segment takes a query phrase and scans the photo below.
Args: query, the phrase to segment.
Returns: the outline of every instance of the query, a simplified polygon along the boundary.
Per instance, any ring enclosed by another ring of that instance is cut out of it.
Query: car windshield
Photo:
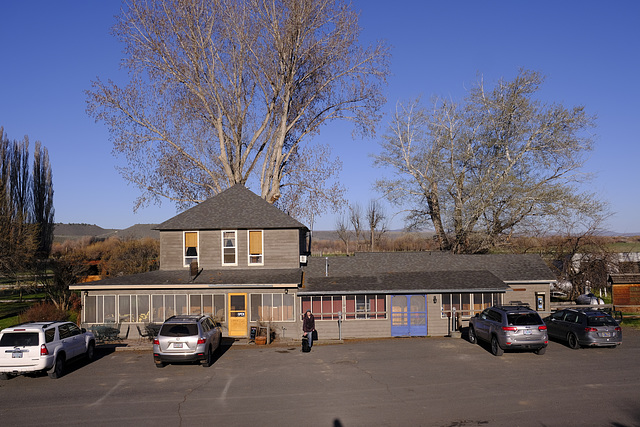
[[[617,326],[617,324],[614,319],[608,316],[588,316],[587,319],[587,325],[590,326]]]
[[[192,336],[198,334],[198,329],[196,324],[191,323],[187,324],[164,324],[161,329],[159,335],[164,336],[175,337]]]
[[[536,313],[508,313],[507,316],[508,324],[518,326],[533,325],[537,325],[542,323],[538,314]]]
[[[36,332],[19,332],[17,333],[5,333],[0,340],[0,347],[11,347],[38,346],[39,342],[38,333]]]

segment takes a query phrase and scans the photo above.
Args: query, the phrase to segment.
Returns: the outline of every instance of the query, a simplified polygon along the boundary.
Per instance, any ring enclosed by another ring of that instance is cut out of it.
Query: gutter
[[[96,285],[78,284],[69,286],[69,290],[84,290],[88,291],[97,290],[140,290],[163,289],[218,289],[241,288],[263,288],[272,289],[299,288],[299,283],[283,284],[192,284],[168,284],[148,284],[126,285]]]

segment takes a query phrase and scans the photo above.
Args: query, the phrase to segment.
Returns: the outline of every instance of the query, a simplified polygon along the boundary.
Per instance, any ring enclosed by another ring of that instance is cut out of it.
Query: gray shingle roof
[[[489,255],[457,255],[439,252],[397,252],[393,253],[359,253],[350,257],[310,257],[304,272],[305,287],[299,293],[312,293],[339,289],[343,291],[352,292],[391,290],[423,290],[427,291],[448,290],[495,290],[506,289],[505,282],[535,282],[556,280],[554,275],[539,256],[503,254]]]
[[[319,277],[309,278],[309,283],[305,282],[303,288],[297,292],[301,295],[344,293],[365,293],[369,292],[382,293],[393,293],[416,292],[422,293],[433,292],[437,293],[442,292],[478,291],[489,292],[506,290],[508,286],[491,273],[487,271],[430,271],[426,272],[412,272],[382,273],[377,275],[361,276]]]
[[[203,285],[209,285],[213,287],[232,286],[268,286],[287,285],[292,286],[300,283],[302,273],[301,269],[263,269],[203,270],[193,281],[188,268],[183,270],[161,270],[131,275],[107,278],[103,280],[75,285],[74,288],[88,289],[97,288],[125,288],[140,287],[150,289],[177,286],[186,287],[190,286],[199,287]]]
[[[237,184],[166,221],[156,227],[159,231],[179,230],[243,229],[281,229],[286,228],[307,229],[307,227],[249,190],[243,185]]]

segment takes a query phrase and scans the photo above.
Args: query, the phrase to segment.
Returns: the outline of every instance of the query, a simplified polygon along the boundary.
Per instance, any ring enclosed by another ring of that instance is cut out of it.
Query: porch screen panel
[[[187,295],[175,295],[176,313],[176,314],[180,315],[184,314],[188,314],[187,299]]]
[[[403,295],[397,295],[392,297],[392,326],[408,326],[407,317],[407,310],[408,306],[407,301],[407,297]]]
[[[301,311],[303,315],[306,311],[311,309],[311,297],[301,297]]]
[[[479,293],[475,293],[473,296],[473,308],[474,312],[481,312],[484,308],[483,298],[486,294]]]
[[[175,299],[174,295],[165,295],[165,314],[166,318],[176,315],[175,303]]]
[[[131,303],[130,299],[131,299],[130,295],[118,295],[118,318],[120,323],[125,322],[132,322],[131,309]]]
[[[322,298],[318,297],[314,297],[312,301],[312,306],[311,310],[315,318],[315,313],[321,313],[322,311]]]
[[[368,296],[369,318],[374,319],[382,319],[386,318],[386,300],[384,296],[380,295],[372,295]]]
[[[273,304],[271,313],[272,317],[272,320],[277,321],[281,321],[282,319],[282,307],[283,303],[282,300],[283,294],[272,294]]]
[[[282,318],[283,321],[294,321],[294,296],[287,294],[283,295]]]
[[[218,321],[223,322],[225,321],[225,299],[226,301],[225,295],[213,295],[213,313]]]
[[[203,313],[201,301],[202,299],[202,295],[198,294],[199,295],[191,295],[189,296],[190,302],[190,314],[196,315],[201,314]]]
[[[321,301],[322,308],[321,319],[324,320],[330,320],[334,318],[333,307],[333,298],[331,297],[323,297],[322,302]],[[337,319],[337,314],[336,317]]]
[[[209,314],[215,317],[215,312],[213,308],[213,295],[202,295],[202,313],[205,314]]]
[[[110,295],[108,296],[104,296],[104,323],[115,323],[116,319],[116,299],[114,295]]]
[[[96,318],[96,322],[99,323],[104,323],[104,296],[100,295],[96,297],[96,311],[97,313]]]
[[[425,302],[425,295],[412,295],[410,298],[411,306],[411,310],[412,314],[410,319],[411,325],[421,326],[426,324],[426,318],[424,314],[426,305]]]
[[[165,314],[164,295],[152,295],[152,305],[153,309],[152,322],[156,323],[160,323],[164,322],[165,318]]]
[[[150,323],[150,318],[149,313],[150,315],[149,295],[137,295],[137,313],[138,317],[137,321],[144,323]]]
[[[470,314],[471,310],[470,297],[472,296],[469,294],[461,294],[461,308],[462,312],[461,315],[467,316]]]
[[[356,317],[355,313],[356,311],[356,301],[354,297],[355,296],[347,296],[345,305],[346,309],[346,314],[345,318],[348,319],[355,319]]]
[[[85,304],[83,312],[84,312],[84,319],[86,323],[97,323],[97,314],[96,310],[97,298],[96,296],[85,296]]]
[[[261,316],[262,302],[262,298],[261,294],[252,294],[251,297],[251,321],[257,321],[262,320]]]

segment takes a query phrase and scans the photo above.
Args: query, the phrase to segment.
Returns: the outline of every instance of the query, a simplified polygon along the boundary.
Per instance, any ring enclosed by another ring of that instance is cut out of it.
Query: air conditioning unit
[[[306,255],[300,255],[300,263],[302,264],[306,264],[308,260],[308,256]]]

